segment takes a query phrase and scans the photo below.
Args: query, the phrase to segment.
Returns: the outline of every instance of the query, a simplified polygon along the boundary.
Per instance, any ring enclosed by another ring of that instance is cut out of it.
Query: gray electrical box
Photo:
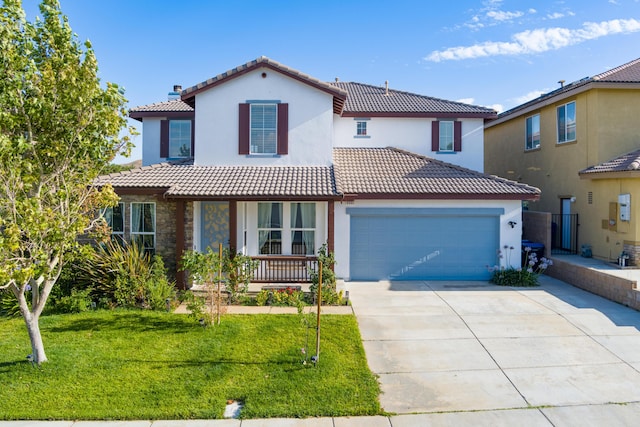
[[[630,194],[620,194],[618,197],[619,211],[620,221],[630,221],[630,211],[631,213],[630,206]]]

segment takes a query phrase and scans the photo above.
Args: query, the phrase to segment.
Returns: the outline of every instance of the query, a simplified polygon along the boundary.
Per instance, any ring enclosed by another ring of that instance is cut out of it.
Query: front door
[[[216,252],[220,243],[226,248],[229,248],[230,239],[229,226],[229,202],[201,202],[201,248],[202,252],[206,252],[206,248],[210,247]]]

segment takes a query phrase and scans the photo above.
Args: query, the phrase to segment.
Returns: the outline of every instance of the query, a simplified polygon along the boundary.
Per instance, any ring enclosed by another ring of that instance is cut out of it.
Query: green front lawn
[[[222,418],[227,399],[240,399],[246,404],[240,417],[249,418],[373,415],[381,413],[378,398],[379,388],[376,378],[368,369],[355,318],[349,315],[322,315],[320,363],[303,365],[301,348],[307,345],[307,330],[298,315],[224,315],[220,326],[203,328],[184,315],[136,311],[98,311],[81,314],[48,316],[40,319],[48,361],[39,368],[31,365],[24,357],[31,352],[28,336],[22,319],[0,319],[0,419],[203,419]],[[308,355],[315,354],[315,329],[308,329]]]

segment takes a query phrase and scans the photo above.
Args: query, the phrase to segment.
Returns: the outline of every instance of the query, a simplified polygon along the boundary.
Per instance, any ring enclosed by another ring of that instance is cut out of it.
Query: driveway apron
[[[640,313],[543,275],[540,288],[511,288],[494,286],[486,282],[346,282],[359,325],[369,366],[379,377],[382,390],[380,401],[384,411],[399,414],[533,408],[548,420],[565,414],[559,408],[581,405],[623,404],[640,401]],[[620,405],[610,405],[613,411],[625,409]]]

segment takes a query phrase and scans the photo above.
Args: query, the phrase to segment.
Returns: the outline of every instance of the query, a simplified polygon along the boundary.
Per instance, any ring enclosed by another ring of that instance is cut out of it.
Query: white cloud
[[[548,14],[547,17],[549,19],[557,19],[561,18],[565,16],[563,13],[556,12],[552,14]]]
[[[533,14],[537,13],[537,10],[533,8],[530,8],[528,11],[528,13]]]
[[[485,107],[491,108],[497,112],[498,113],[500,113],[504,111],[504,106],[501,104],[494,104],[485,106]]]
[[[456,100],[456,102],[467,104],[473,104],[475,100],[474,98],[464,98]]]
[[[505,42],[486,42],[469,46],[460,46],[431,52],[424,60],[435,62],[450,60],[458,60],[501,55],[519,55],[537,53],[558,49],[613,34],[636,32],[640,31],[640,21],[635,19],[617,19],[598,23],[589,22],[584,23],[582,29],[554,28],[546,28],[529,30],[514,34],[511,41]]]
[[[519,11],[515,12],[495,11],[489,11],[486,16],[497,21],[506,21],[514,19],[520,17],[524,15],[524,13]]]
[[[514,98],[513,99],[513,103],[514,101],[515,105],[519,105],[525,103],[529,101],[537,98],[546,93],[550,92],[553,89],[545,89],[543,90],[535,90],[521,96]]]

